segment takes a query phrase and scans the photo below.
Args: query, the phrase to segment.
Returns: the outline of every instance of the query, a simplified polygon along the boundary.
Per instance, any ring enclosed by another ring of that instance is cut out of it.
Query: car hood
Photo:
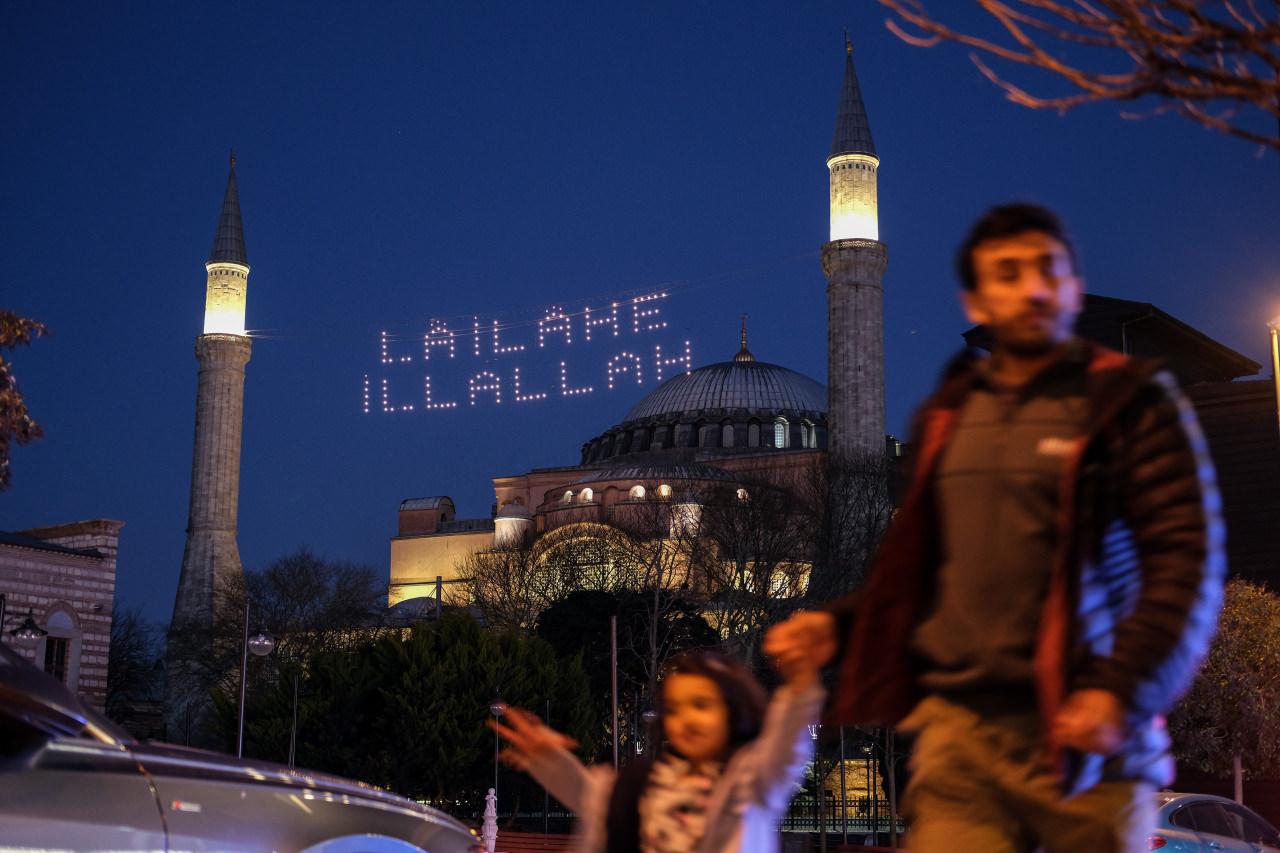
[[[161,786],[165,778],[174,778],[259,786],[293,788],[312,796],[329,796],[364,801],[413,813],[433,822],[450,825],[465,833],[469,831],[463,824],[445,813],[366,783],[304,769],[292,768],[271,762],[239,758],[211,751],[157,742],[144,742],[127,745],[136,759]]]

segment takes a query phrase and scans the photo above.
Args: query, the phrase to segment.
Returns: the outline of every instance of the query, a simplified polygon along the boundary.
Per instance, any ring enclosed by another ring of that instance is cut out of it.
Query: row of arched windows
[[[631,453],[686,447],[691,448],[759,448],[764,447],[787,448],[795,446],[815,449],[819,447],[817,424],[807,419],[801,420],[796,431],[786,417],[779,416],[770,424],[753,420],[745,424],[727,420],[718,424],[696,423],[643,428],[607,434],[593,441],[584,452],[584,462],[591,462]]]

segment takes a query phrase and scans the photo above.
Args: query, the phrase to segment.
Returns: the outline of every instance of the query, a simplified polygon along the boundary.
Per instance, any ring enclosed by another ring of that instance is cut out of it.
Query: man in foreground
[[[1154,366],[1072,337],[1084,294],[1074,250],[1056,215],[1040,207],[1016,203],[992,209],[974,226],[957,257],[962,303],[969,320],[986,327],[993,343],[989,359],[968,352],[955,360],[917,417],[911,444],[916,455],[910,485],[861,591],[816,612],[801,613],[771,630],[765,649],[780,661],[805,656],[836,664],[838,678],[828,716],[833,723],[893,725],[916,736],[904,806],[910,849],[970,851],[1128,851],[1145,849],[1154,813],[1152,790],[1173,780],[1163,715],[1189,685],[1214,631],[1224,575],[1223,534],[1211,461],[1194,415],[1169,376]]]

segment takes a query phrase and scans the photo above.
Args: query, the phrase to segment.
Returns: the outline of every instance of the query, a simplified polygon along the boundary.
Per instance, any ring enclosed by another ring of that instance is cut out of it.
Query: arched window
[[[750,422],[748,429],[748,447],[760,447],[760,424],[756,422]]]
[[[789,444],[789,422],[784,418],[777,418],[774,423],[774,448],[786,448]]]
[[[37,662],[44,670],[74,691],[78,690],[80,657],[81,633],[78,621],[69,606],[61,603],[54,606],[44,621],[44,627],[48,633],[41,640],[41,647],[37,649]]]
[[[660,484],[657,490],[658,496],[663,499],[669,499],[672,494],[672,487],[666,484]]]
[[[746,502],[749,498],[749,492],[744,488],[739,488],[736,492],[737,499],[742,502]]]
[[[572,490],[567,490],[564,494],[562,498],[562,502],[566,504],[572,503],[574,498],[574,494]]]
[[[593,501],[594,495],[592,488],[583,488],[579,495],[579,500],[584,503]]]
[[[816,433],[813,424],[807,420],[803,420],[801,426],[801,432],[802,446],[805,448],[816,448]]]
[[[642,500],[645,498],[646,492],[644,485],[634,485],[629,492],[629,497],[634,500]]]
[[[732,423],[725,423],[722,427],[721,446],[727,448],[733,447],[735,442],[734,427]]]

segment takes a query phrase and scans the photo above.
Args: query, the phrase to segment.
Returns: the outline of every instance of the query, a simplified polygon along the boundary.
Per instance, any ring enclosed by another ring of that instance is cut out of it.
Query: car
[[[78,700],[66,687],[0,643],[0,849],[87,850],[289,851],[303,853],[471,853],[484,849],[472,831],[448,815],[363,783],[252,759],[238,759],[216,752],[138,741]]]
[[[1280,833],[1267,821],[1249,809],[1229,799],[1205,794],[1166,792],[1157,793],[1157,828],[1150,837],[1148,848],[1166,853],[1280,853]]]

